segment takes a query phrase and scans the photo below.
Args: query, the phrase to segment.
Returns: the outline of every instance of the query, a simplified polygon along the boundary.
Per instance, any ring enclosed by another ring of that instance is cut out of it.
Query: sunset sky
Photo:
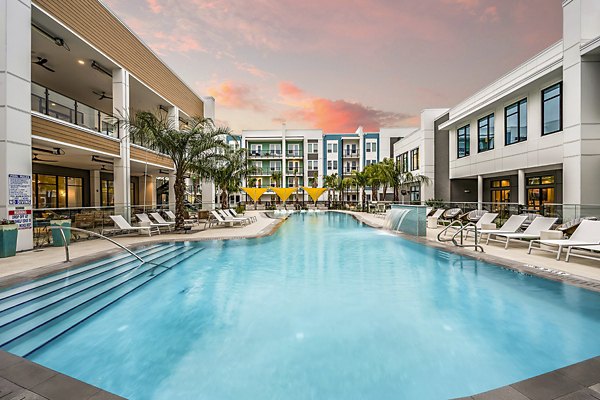
[[[359,124],[369,131],[391,126],[417,126],[422,108],[449,107],[486,85],[562,37],[562,0],[213,0],[104,0],[197,94],[215,96],[217,104],[217,119],[238,133],[243,129],[276,129],[286,120],[288,128],[320,128],[327,132],[354,132]]]

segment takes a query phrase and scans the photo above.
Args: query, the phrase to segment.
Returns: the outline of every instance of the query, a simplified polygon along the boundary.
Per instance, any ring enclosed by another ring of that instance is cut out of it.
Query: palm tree
[[[313,172],[313,176],[309,178],[309,184],[314,188],[316,188],[318,185],[318,174],[315,170],[315,172]]]
[[[369,164],[364,170],[367,174],[372,195],[372,201],[378,201],[379,187],[381,185],[382,179],[382,175],[380,170],[381,168],[379,164]]]
[[[387,200],[386,199],[388,186],[393,185],[394,180],[395,166],[394,160],[389,158],[385,158],[382,162],[378,164],[379,166],[379,172],[381,180],[383,201]]]
[[[281,181],[283,176],[281,171],[274,170],[276,171],[273,171],[270,178],[271,178],[272,182],[276,183],[275,184],[275,187],[281,187]]]
[[[329,207],[331,206],[332,192],[333,191],[337,188],[338,184],[338,178],[339,178],[337,173],[334,174],[325,176],[324,179],[324,185],[328,190],[328,199]]]
[[[429,185],[431,181],[430,178],[424,175],[418,174],[413,174],[409,172],[403,173],[401,187],[412,184],[419,184],[419,186],[424,185]],[[402,202],[404,202],[404,194],[402,194]]]
[[[358,187],[361,193],[361,207],[364,211],[365,208],[366,194],[366,188],[369,183],[369,177],[366,171],[361,172],[357,171],[353,171],[352,177],[353,177],[355,185]]]
[[[181,128],[177,126],[178,122],[160,113],[155,114],[151,112],[138,112],[125,123],[130,133],[132,140],[144,143],[149,147],[170,157],[174,165],[175,173],[175,199],[176,229],[183,229],[185,209],[184,202],[186,187],[185,180],[186,175],[193,170],[208,164],[213,159],[219,157],[218,149],[228,147],[222,139],[231,132],[228,128],[216,127],[211,119],[194,118]]]
[[[213,180],[217,189],[221,191],[220,200],[221,204],[221,208],[225,209],[229,208],[229,193],[236,192],[240,190],[243,180],[249,175],[255,173],[257,168],[247,161],[247,150],[242,148],[235,150],[227,148],[224,153],[220,158],[215,160],[204,168],[199,167],[201,175],[205,178]]]

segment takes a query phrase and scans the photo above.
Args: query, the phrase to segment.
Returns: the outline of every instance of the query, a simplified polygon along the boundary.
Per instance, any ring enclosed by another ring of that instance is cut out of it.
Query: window
[[[308,143],[308,153],[309,153],[313,154],[318,153],[318,143]]]
[[[271,156],[272,155],[281,155],[281,144],[271,144],[269,146]]]
[[[330,153],[337,153],[338,151],[338,143],[336,142],[331,142],[327,144],[327,152]]]
[[[411,150],[410,154],[411,158],[411,171],[414,171],[419,169],[419,148],[414,148],[416,149]]]
[[[521,142],[527,140],[527,99],[524,99],[505,108],[505,145]]]
[[[506,203],[510,202],[510,180],[506,179],[501,180],[496,180],[491,182],[491,201],[494,203]]]
[[[270,161],[270,168],[271,172],[277,172],[281,171],[281,161]]]
[[[546,135],[557,132],[562,130],[562,83],[558,83],[548,88],[547,88],[542,91],[542,120],[543,126],[542,131],[542,135]]]
[[[79,177],[72,177],[48,175],[34,174],[32,182],[32,194],[35,208],[56,208],[79,207],[83,207],[83,179]]]
[[[375,160],[366,160],[366,166],[368,166],[375,163]]]
[[[494,114],[492,114],[480,119],[478,122],[478,152],[482,152],[494,149]]]
[[[532,209],[539,210],[545,203],[554,203],[556,198],[555,179],[555,175],[543,175],[541,176],[527,177],[527,206]]]
[[[337,160],[333,160],[333,169],[336,170],[338,169],[338,162]]]
[[[457,129],[457,157],[462,158],[470,155],[470,125]]]
[[[397,161],[400,165],[400,168],[402,172],[408,172],[409,168],[408,162],[409,164],[408,157],[408,152],[404,152],[406,153],[403,153],[397,157]]]
[[[316,171],[318,168],[318,160],[308,160],[308,170],[311,171]]]
[[[257,156],[261,155],[262,149],[262,145],[260,144],[251,144],[250,149],[250,154],[253,156]]]
[[[328,162],[327,160],[327,168],[328,170],[332,170],[333,169],[332,162],[330,159]]]
[[[420,202],[421,198],[421,189],[420,185],[412,185],[409,187],[410,201],[413,202]]]

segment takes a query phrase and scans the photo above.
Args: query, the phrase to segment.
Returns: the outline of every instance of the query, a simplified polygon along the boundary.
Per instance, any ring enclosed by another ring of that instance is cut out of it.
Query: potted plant
[[[71,220],[68,216],[56,215],[50,222],[50,227],[58,226],[70,228],[71,226]],[[60,229],[51,229],[52,237],[52,246],[57,247],[64,246],[62,233]],[[64,229],[63,231],[67,244],[70,244],[71,230],[69,229]]]
[[[15,256],[17,244],[18,228],[14,221],[3,219],[0,222],[0,258]]]

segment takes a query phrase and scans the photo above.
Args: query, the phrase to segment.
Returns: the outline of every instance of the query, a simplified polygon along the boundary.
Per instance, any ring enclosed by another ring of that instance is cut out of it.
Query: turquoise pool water
[[[363,226],[345,214],[293,215],[274,236],[260,239],[194,244],[206,249],[155,279],[30,356],[32,360],[131,399],[443,399],[473,394],[549,371],[600,354],[600,295],[578,288],[512,272],[488,264],[430,248]]]

